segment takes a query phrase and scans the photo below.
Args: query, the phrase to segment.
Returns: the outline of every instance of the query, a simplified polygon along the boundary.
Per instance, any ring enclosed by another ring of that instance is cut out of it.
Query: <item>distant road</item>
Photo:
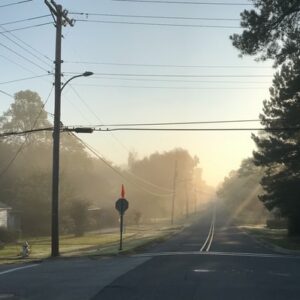
[[[300,299],[300,257],[277,254],[266,248],[228,222],[226,217],[217,212],[209,211],[199,217],[199,221],[165,242],[149,247],[144,253],[127,257],[121,257],[101,259],[77,259],[46,261],[36,266],[25,269],[15,270],[19,266],[0,266],[0,299],[55,299],[74,300],[78,299],[105,300],[164,300],[237,299],[241,300],[256,299]]]

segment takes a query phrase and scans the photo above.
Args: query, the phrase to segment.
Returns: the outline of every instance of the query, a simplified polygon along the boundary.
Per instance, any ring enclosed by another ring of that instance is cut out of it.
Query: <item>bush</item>
[[[1,227],[0,228],[0,244],[1,242],[3,243],[16,242],[18,238],[18,233],[16,231],[8,230],[7,228]]]
[[[268,228],[273,229],[286,229],[287,227],[287,220],[282,218],[278,219],[270,219],[266,221],[266,224]]]

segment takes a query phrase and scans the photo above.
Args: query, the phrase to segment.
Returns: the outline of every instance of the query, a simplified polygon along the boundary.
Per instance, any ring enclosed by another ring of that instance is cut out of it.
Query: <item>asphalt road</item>
[[[269,249],[260,244],[228,222],[228,218],[217,213],[214,220],[212,212],[207,212],[195,223],[164,243],[151,246],[143,253],[133,256],[102,259],[86,259],[57,260],[23,266],[0,266],[0,299],[56,299],[129,300],[134,299],[138,300],[151,299],[159,300],[222,299],[300,299],[300,256],[282,255],[273,252]]]

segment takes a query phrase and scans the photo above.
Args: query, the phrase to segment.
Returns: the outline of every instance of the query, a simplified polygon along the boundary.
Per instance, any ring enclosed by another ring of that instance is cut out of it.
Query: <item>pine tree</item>
[[[273,86],[270,90],[271,95],[270,99],[264,101],[263,114],[260,115],[261,123],[266,127],[266,133],[256,136],[252,136],[259,150],[254,152],[254,161],[256,165],[267,167],[261,182],[265,192],[259,197],[268,209],[276,208],[289,220],[289,235],[300,235],[300,131],[294,128],[300,128],[300,59],[296,62],[291,62],[282,66],[281,72],[276,74],[273,81]],[[285,130],[271,131],[276,128],[285,128]]]

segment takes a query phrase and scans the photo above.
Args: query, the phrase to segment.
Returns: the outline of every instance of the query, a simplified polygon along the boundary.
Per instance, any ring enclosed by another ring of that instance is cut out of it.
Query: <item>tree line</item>
[[[267,0],[252,0],[255,9],[245,10],[241,13],[241,26],[243,30],[241,34],[234,34],[230,37],[234,46],[240,51],[241,56],[246,55],[255,56],[257,60],[265,60],[270,59],[274,61],[274,66],[277,70],[275,73],[269,99],[263,101],[263,110],[259,117],[265,129],[264,133],[257,135],[253,134],[252,138],[257,148],[253,153],[251,160],[258,169],[253,171],[262,188],[258,193],[258,197],[268,210],[277,212],[288,220],[288,230],[290,235],[300,235],[300,229],[300,26],[300,0],[285,1]]]
[[[115,202],[120,195],[120,189],[122,182],[126,187],[126,192],[130,205],[126,218],[129,223],[149,222],[155,219],[166,219],[170,217],[175,161],[177,161],[176,202],[175,217],[181,217],[188,213],[192,213],[200,202],[208,198],[206,192],[211,192],[211,188],[207,186],[203,179],[198,157],[193,157],[184,149],[175,149],[161,153],[155,153],[140,159],[136,153],[129,153],[128,164],[124,167],[116,165],[109,161],[105,164],[87,149],[74,134],[67,132],[61,132],[60,185],[60,232],[65,233],[74,233],[81,236],[86,230],[100,229],[106,226],[118,226],[118,214],[114,207]],[[50,231],[51,209],[52,157],[52,131],[43,131],[28,134],[0,137],[0,193],[1,201],[11,207],[20,219],[22,232],[27,235],[48,235]],[[35,92],[28,90],[15,93],[15,99],[8,110],[0,117],[0,124],[1,132],[23,131],[35,128],[43,128],[52,127],[51,116],[45,110],[40,96]]]

